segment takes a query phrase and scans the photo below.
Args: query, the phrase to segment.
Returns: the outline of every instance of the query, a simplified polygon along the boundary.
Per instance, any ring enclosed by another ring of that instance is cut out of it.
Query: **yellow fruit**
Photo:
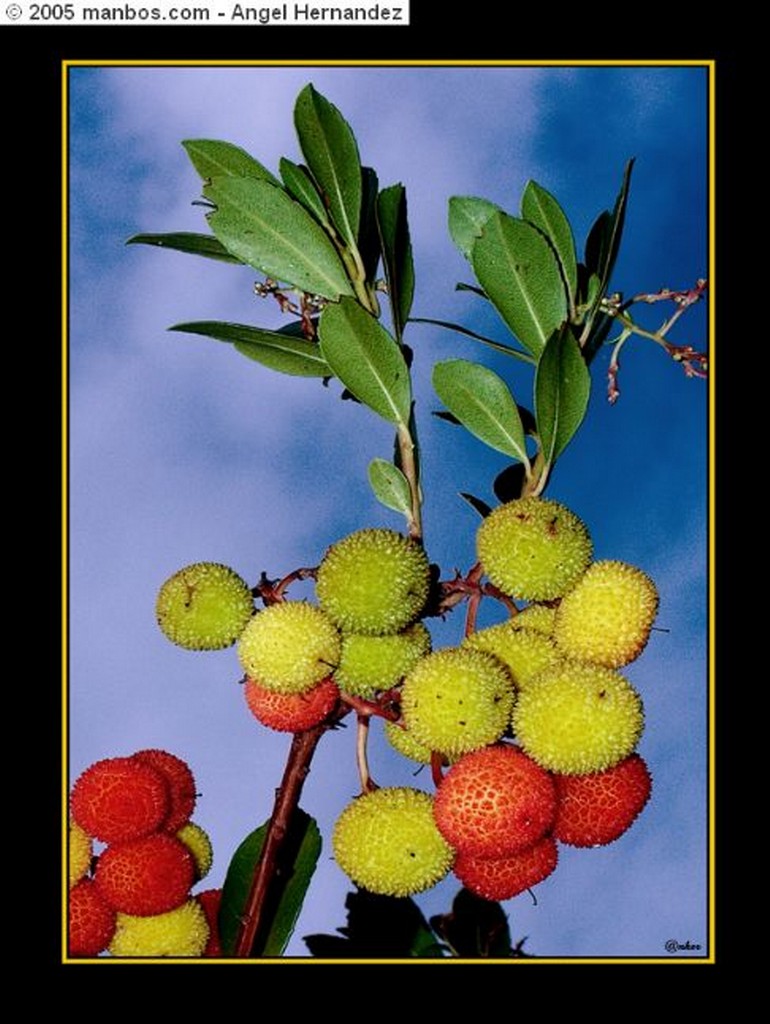
[[[592,552],[592,543],[586,527],[576,515],[557,502],[533,496],[514,500],[498,507],[484,519],[477,533],[477,553],[482,566],[492,583],[507,595],[531,601],[551,600],[562,596],[578,580],[589,564]]]
[[[490,652],[506,665],[517,688],[521,688],[543,669],[559,660],[560,656],[552,639],[534,630],[517,628],[518,615],[515,618],[503,623],[477,631],[465,639],[462,646]]]
[[[156,615],[159,626],[168,639],[182,648],[197,650],[215,650],[229,647],[235,642],[253,613],[254,608],[251,590],[242,578],[229,567],[217,563],[203,562],[187,566],[165,581],[160,590],[156,604]]]
[[[454,852],[438,831],[433,814],[433,799],[429,794],[407,787],[379,789],[359,797],[346,807],[337,821],[333,835],[334,856],[340,868],[359,886],[375,894],[402,897],[410,896],[430,888],[447,874],[453,862]]]
[[[642,733],[644,721],[641,699],[629,682],[616,671],[600,666],[565,661],[546,669],[520,692],[512,716],[512,724],[517,742],[532,759],[548,770],[562,774],[584,774],[601,771],[611,767],[632,753]]]
[[[89,870],[93,854],[93,845],[91,837],[70,817],[69,826],[69,887],[71,888],[86,875]]]
[[[374,696],[377,690],[386,690],[396,686],[413,666],[430,651],[431,643],[430,634],[424,625],[418,622],[399,633],[376,636],[353,634],[343,634],[340,664],[335,674],[335,680],[342,691],[369,699]]]
[[[151,916],[135,916],[121,913],[117,914],[117,929],[108,949],[113,957],[198,957],[202,955],[209,937],[209,927],[204,910],[195,899],[191,898],[181,906],[169,912]]]
[[[430,580],[429,562],[421,546],[395,531],[384,529],[364,529],[348,536],[330,548],[318,568],[316,583],[316,591],[320,605],[340,629],[350,633],[376,635],[399,632],[419,616],[427,600]]]
[[[189,821],[175,834],[186,845],[192,854],[196,865],[197,873],[197,879],[200,880],[206,876],[210,870],[213,863],[213,850],[210,838],[204,829],[196,823]]]
[[[418,662],[405,679],[402,690],[402,712],[407,728],[418,742],[451,758],[497,741],[506,731],[515,694],[513,682],[508,671],[501,661],[489,653],[468,648],[449,648],[432,653]]]
[[[282,693],[305,693],[334,671],[339,661],[341,645],[339,633],[322,610],[304,602],[285,602],[268,606],[253,617],[242,634],[238,644],[238,656],[246,674],[267,689]]]
[[[658,594],[653,581],[640,569],[622,562],[606,560],[593,563],[570,593],[564,597],[557,611],[554,634],[558,646],[567,657],[615,668],[623,666],[636,659],[645,647],[658,609]]]

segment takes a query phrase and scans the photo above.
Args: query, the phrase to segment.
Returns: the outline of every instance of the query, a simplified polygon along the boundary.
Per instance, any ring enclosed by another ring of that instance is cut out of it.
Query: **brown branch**
[[[249,894],[237,933],[234,953],[237,958],[248,958],[252,956],[256,937],[263,922],[263,915],[272,886],[281,881],[276,870],[292,818],[297,808],[305,779],[309,773],[312,759],[321,736],[340,721],[350,710],[342,704],[331,718],[308,730],[294,735],[281,784],[276,793],[275,802],[259,860],[256,866]]]

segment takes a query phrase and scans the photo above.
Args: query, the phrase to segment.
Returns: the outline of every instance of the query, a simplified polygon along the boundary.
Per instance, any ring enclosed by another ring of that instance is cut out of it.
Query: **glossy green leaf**
[[[168,249],[201,256],[229,263],[242,264],[241,260],[227,250],[215,236],[186,232],[161,234],[140,234],[133,236],[127,240],[126,244],[145,244]]]
[[[472,434],[494,449],[528,464],[523,427],[516,403],[505,382],[495,373],[486,367],[461,359],[436,363],[433,373],[433,386],[444,404]]]
[[[275,872],[266,905],[265,926],[258,931],[252,955],[256,957],[280,956],[284,951],[293,931],[322,848],[321,836],[315,820],[298,808],[293,817],[282,848],[280,870]],[[236,851],[229,865],[224,884],[219,920],[222,948],[225,956],[233,956],[240,922],[246,906],[256,865],[260,855],[267,831],[267,822],[246,837]]]
[[[564,279],[567,286],[570,303],[574,308],[577,290],[577,262],[574,238],[570,224],[562,208],[553,195],[533,181],[529,181],[522,196],[522,217],[542,231],[550,241],[558,257]]]
[[[491,215],[501,210],[499,206],[485,199],[477,197],[454,196],[449,199],[448,225],[450,234],[456,246],[466,258],[470,259],[471,251],[474,244],[481,235],[483,227]]]
[[[357,143],[353,132],[337,108],[309,84],[302,90],[297,98],[294,111],[294,122],[303,155],[328,207],[330,217],[348,246],[354,249],[357,244],[362,194],[362,175]]]
[[[224,176],[244,177],[267,181],[276,186],[280,186],[278,179],[257,160],[240,147],[226,141],[200,139],[184,140],[182,144],[200,177],[205,181]]]
[[[561,326],[567,316],[567,298],[558,263],[552,248],[540,231],[527,222],[502,213],[495,213],[485,223],[481,237],[475,242],[471,252],[471,261],[477,277],[488,297],[522,345],[534,355],[539,356],[552,332]]]
[[[204,195],[215,204],[216,210],[206,215],[212,230],[226,248],[245,262],[278,281],[286,282],[308,292],[335,300],[341,295],[352,295],[352,286],[336,250],[326,234],[306,210],[283,190],[263,181],[244,178],[214,178],[204,189]]]
[[[531,364],[536,363],[531,355],[498,342],[462,326],[451,322],[430,318],[417,318],[411,318],[411,323],[426,323],[452,330],[472,338],[497,351]]]
[[[377,202],[377,216],[392,316],[396,338],[400,341],[411,310],[415,283],[413,258],[407,216],[406,192],[402,184],[396,184],[380,191]]]
[[[411,403],[411,384],[409,372],[399,345],[374,317],[367,312],[353,299],[343,297],[338,304],[325,306],[319,321],[319,335],[322,354],[335,375],[356,398],[386,420],[396,424],[406,424],[409,418]]]
[[[329,224],[328,212],[308,170],[302,165],[296,164],[286,158],[281,158],[279,167],[284,184],[290,195],[295,199],[324,226]]]
[[[567,328],[552,335],[541,357],[535,376],[535,412],[542,454],[548,467],[552,466],[575,434],[586,412],[590,390],[590,375],[580,348],[571,331]]]
[[[231,344],[242,354],[271,369],[294,376],[317,377],[327,377],[333,375],[321,354],[319,345],[297,335],[294,327],[273,331],[235,323],[212,321],[175,324],[170,330],[200,335]]]
[[[598,293],[589,316],[589,323],[598,311],[601,300],[607,291],[619,250],[624,224],[634,160],[630,159],[625,166],[623,180],[612,213],[605,211],[597,218],[588,235],[585,252],[585,262],[589,272],[597,275],[600,283]]]
[[[405,476],[398,467],[384,459],[377,458],[371,461],[368,471],[369,481],[374,495],[385,507],[411,517],[411,496],[409,484]]]

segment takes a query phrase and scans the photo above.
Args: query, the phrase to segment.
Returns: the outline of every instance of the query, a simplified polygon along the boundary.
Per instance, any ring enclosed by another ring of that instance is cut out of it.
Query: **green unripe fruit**
[[[191,899],[176,909],[159,915],[147,916],[136,916],[119,913],[117,917],[117,928],[109,948],[110,955],[117,957],[201,957],[206,946],[210,931],[205,912],[196,899]]]
[[[453,862],[454,852],[438,831],[433,814],[433,800],[430,794],[406,787],[380,789],[359,797],[346,807],[337,821],[333,835],[334,856],[339,866],[355,884],[375,894],[399,897],[407,897],[430,888],[447,874]]]
[[[366,529],[351,534],[330,548],[319,566],[316,582],[316,591],[320,605],[340,629],[350,633],[376,635],[399,632],[419,616],[427,600],[430,580],[429,562],[421,546],[398,533],[385,529]]]
[[[646,645],[658,606],[658,594],[653,581],[642,571],[623,562],[606,560],[593,563],[572,591],[564,597],[557,612],[554,635],[558,645],[567,657],[615,668],[626,665],[637,658]]]
[[[589,564],[592,553],[592,543],[586,527],[576,515],[560,503],[535,497],[526,497],[509,502],[497,508],[484,519],[477,533],[477,553],[482,566],[492,583],[507,595],[531,601],[551,600],[562,596],[576,583]]]
[[[342,638],[342,650],[340,663],[335,675],[335,680],[342,691],[368,699],[372,698],[378,690],[386,690],[396,686],[412,667],[431,650],[431,639],[427,628],[421,623],[416,623],[399,633],[377,636],[354,634],[344,634]]]
[[[171,642],[186,649],[197,650],[217,650],[231,646],[238,638],[255,610],[250,589],[243,579],[229,567],[216,563],[202,562],[187,566],[165,581],[160,590],[156,604],[156,617],[161,630]]]
[[[238,646],[238,656],[247,675],[265,688],[281,693],[305,693],[330,674],[339,662],[341,642],[339,634],[330,619],[318,608],[304,602],[284,602],[268,606],[253,617],[242,634]]]
[[[394,722],[386,721],[384,728],[386,738],[392,747],[400,754],[408,759],[421,764],[431,764],[432,752],[430,748],[416,740],[411,731]]]
[[[526,629],[547,636],[552,636],[556,617],[556,608],[551,606],[539,604],[532,604],[521,610],[515,617],[510,620],[512,627],[516,629]]]
[[[584,774],[606,770],[632,753],[642,733],[644,721],[641,699],[629,682],[616,671],[600,666],[565,661],[546,669],[520,693],[512,715],[512,723],[517,742],[532,759],[546,769],[562,774]]]
[[[406,725],[416,740],[431,749],[451,757],[485,746],[500,739],[506,730],[515,693],[511,678],[503,663],[489,653],[466,648],[450,648],[433,653],[422,659],[405,679],[402,691],[402,711]]]
[[[560,659],[555,643],[551,638],[533,630],[516,628],[518,616],[511,620],[485,629],[472,634],[463,642],[462,646],[490,652],[506,665],[517,688],[520,689],[542,670]]]

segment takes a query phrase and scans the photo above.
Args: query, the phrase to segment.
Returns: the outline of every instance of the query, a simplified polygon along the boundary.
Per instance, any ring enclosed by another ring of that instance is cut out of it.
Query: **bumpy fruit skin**
[[[483,520],[477,534],[477,553],[482,566],[492,583],[507,595],[531,601],[544,601],[561,597],[574,585],[587,568],[592,554],[592,544],[587,528],[577,516],[559,502],[533,497],[526,497],[509,502],[497,508]]]
[[[175,833],[191,818],[197,799],[196,784],[192,771],[187,763],[177,756],[161,749],[146,749],[135,753],[133,757],[143,763],[148,764],[164,776],[169,787],[170,807],[168,815],[163,824],[164,831]]]
[[[369,635],[379,635],[398,632],[414,621],[422,610],[428,597],[430,577],[429,561],[422,547],[397,532],[385,529],[372,528],[358,531],[344,538],[328,550],[317,571],[316,588],[319,603],[340,629],[346,632]]]
[[[305,731],[320,723],[329,715],[336,705],[340,695],[338,687],[331,677],[323,680],[307,692],[298,694],[289,694],[277,693],[262,686],[253,680],[247,680],[244,689],[247,705],[254,716],[260,723],[273,730],[293,733]]]
[[[614,841],[628,830],[645,806],[651,793],[652,781],[647,765],[639,755],[633,754],[604,772],[575,776],[554,775],[559,802],[553,831],[554,837],[565,844],[581,847],[605,845]]]
[[[106,843],[118,843],[146,836],[161,827],[169,812],[170,804],[169,790],[164,776],[149,764],[142,763],[133,758],[108,758],[93,764],[80,775],[73,786],[70,803],[72,816],[87,834]]]
[[[517,690],[522,688],[543,669],[559,660],[561,656],[551,638],[533,630],[515,627],[517,617],[512,620],[480,630],[467,637],[463,642],[463,646],[486,651],[493,654],[507,666]]]
[[[433,653],[422,659],[406,677],[402,690],[402,711],[406,725],[417,741],[433,750],[451,757],[477,749],[498,740],[506,730],[515,695],[514,686],[507,669],[499,660],[489,653],[466,648],[448,648]]]
[[[459,759],[449,770],[438,787],[434,805],[434,815],[440,832],[457,851],[474,857],[497,858],[508,856],[537,842],[551,826],[556,810],[556,791],[550,775],[515,746],[497,745],[475,751]]]
[[[512,725],[517,741],[530,756],[546,769],[562,774],[577,775],[606,770],[632,753],[643,731],[644,719],[641,698],[628,681],[616,671],[601,666],[565,661],[543,671],[520,693],[512,715]]]
[[[431,636],[425,626],[418,622],[399,633],[380,636],[353,634],[343,634],[341,662],[334,676],[340,688],[347,693],[369,699],[375,696],[377,690],[386,690],[396,686],[416,663],[431,651]]]
[[[473,893],[487,900],[500,901],[511,899],[545,879],[556,869],[558,858],[557,844],[552,836],[546,835],[535,844],[507,857],[486,859],[459,854],[454,865],[453,872],[460,882]]]
[[[386,721],[384,728],[385,736],[392,747],[403,756],[420,764],[431,764],[432,752],[430,748],[416,740],[411,731],[394,722]]]
[[[209,835],[201,826],[191,821],[184,824],[175,835],[185,844],[192,854],[195,862],[196,870],[196,881],[203,879],[209,872],[213,863],[213,848]]]
[[[642,570],[619,561],[604,560],[593,563],[576,585],[563,599],[557,611],[554,633],[557,644],[567,657],[615,668],[628,664],[639,656],[647,643],[658,608],[658,594],[654,583]]]
[[[222,951],[219,927],[218,917],[222,899],[223,890],[221,888],[205,890],[196,894],[195,898],[203,908],[209,928],[209,937],[201,956],[208,958],[217,958],[222,956]]]
[[[329,617],[319,608],[304,602],[284,602],[269,606],[255,615],[241,635],[238,645],[238,656],[247,676],[266,688],[280,693],[294,694],[307,692],[332,672],[339,662],[341,644],[340,635]]]
[[[171,642],[186,649],[197,650],[216,650],[229,647],[236,641],[254,611],[253,597],[247,583],[229,567],[218,563],[201,562],[186,566],[164,582],[160,589],[156,603],[156,616],[160,629]]]
[[[359,797],[346,807],[337,821],[333,833],[334,856],[339,866],[355,884],[375,894],[402,897],[413,895],[431,887],[448,873],[454,857],[454,852],[438,831],[433,816],[433,800],[430,794],[406,787],[380,789]]]
[[[556,617],[556,607],[542,604],[531,604],[520,610],[519,614],[510,620],[512,626],[516,629],[525,629],[536,632],[548,637],[552,636]]]
[[[100,856],[94,876],[94,881],[103,899],[116,910],[129,915],[146,916],[161,914],[179,907],[187,898],[195,879],[195,863],[192,853],[182,841],[165,833],[157,833],[144,838],[108,847]]]
[[[68,905],[68,946],[69,954],[74,957],[83,957],[96,956],[109,946],[116,928],[116,912],[104,900],[91,879],[82,879],[69,892]]]
[[[69,888],[71,888],[86,875],[89,870],[93,854],[93,845],[91,837],[70,817],[68,836],[68,844],[69,862],[68,866]]]
[[[117,915],[117,928],[108,949],[113,957],[200,957],[205,950],[209,936],[209,927],[204,909],[195,898],[191,898],[181,906],[163,914],[148,916]]]

